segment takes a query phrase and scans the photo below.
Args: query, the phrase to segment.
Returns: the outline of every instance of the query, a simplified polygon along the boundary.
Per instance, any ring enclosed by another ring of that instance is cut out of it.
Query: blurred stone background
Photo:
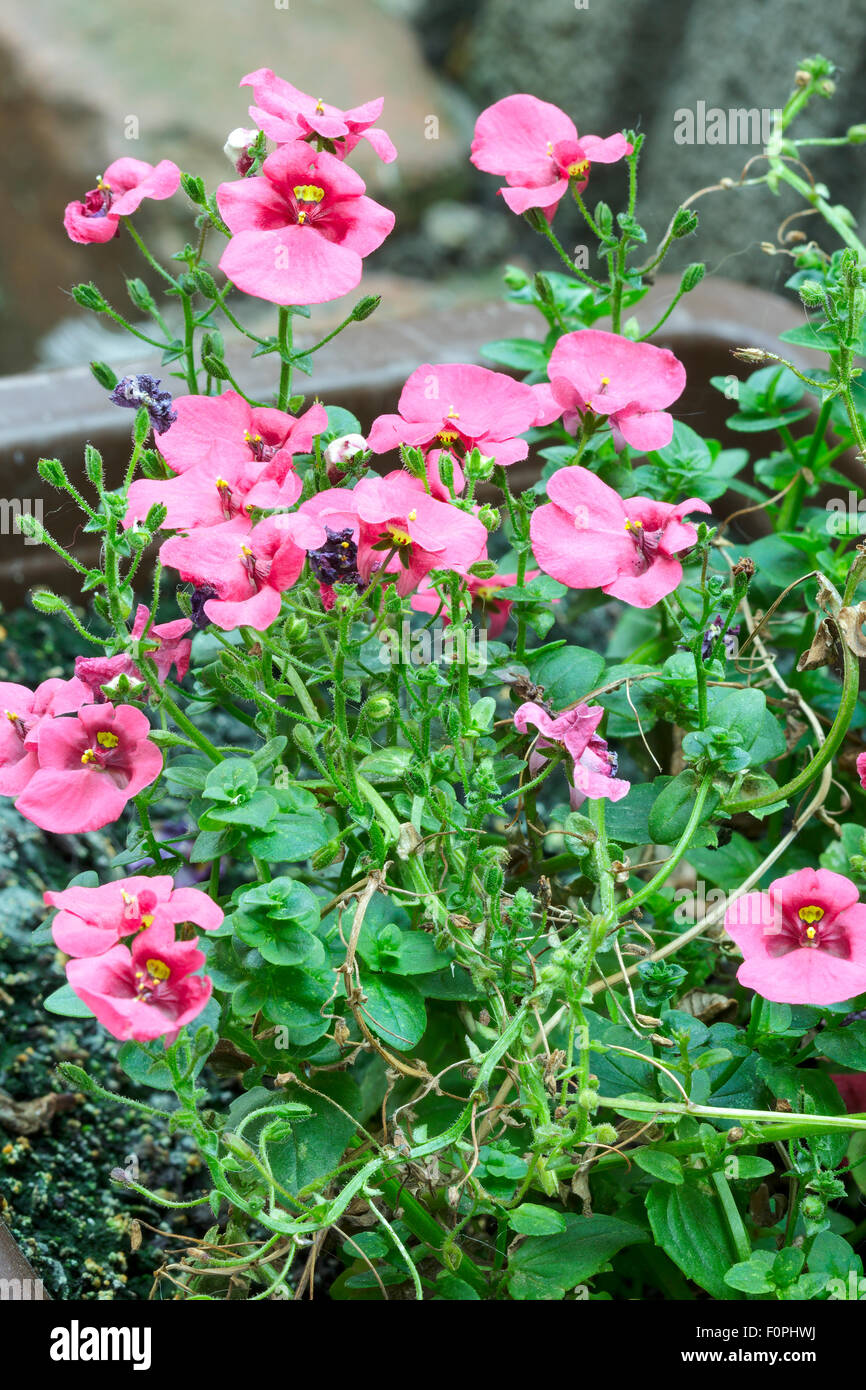
[[[799,134],[838,134],[866,117],[861,81],[866,35],[862,0],[838,0],[823,8],[810,0],[580,0],[147,0],[1,0],[0,5],[0,157],[5,215],[0,220],[0,372],[79,361],[99,354],[101,329],[71,303],[68,285],[92,278],[126,312],[123,276],[143,274],[135,249],[124,236],[106,246],[75,247],[61,228],[63,206],[86,191],[110,161],[123,153],[153,161],[166,156],[213,185],[232,175],[221,149],[228,130],[247,121],[248,91],[236,85],[244,72],[267,65],[303,89],[346,108],[380,94],[386,98],[382,121],[401,153],[396,166],[353,156],[373,195],[397,210],[397,231],[368,263],[363,289],[385,294],[380,315],[422,314],[432,304],[476,303],[498,293],[503,261],[554,268],[550,254],[494,194],[499,180],[476,173],[467,160],[475,117],[483,106],[514,91],[529,91],[567,109],[583,133],[607,134],[629,126],[646,131],[639,212],[653,245],[679,201],[723,175],[736,177],[756,147],[681,145],[674,142],[675,112],[682,107],[780,107],[789,93],[798,60],[821,51],[839,65],[835,98],[812,104]],[[677,247],[680,265],[699,256],[723,275],[778,289],[788,273],[786,257],[767,257],[758,247],[798,205],[795,195],[758,189],[710,195],[700,201],[701,237]],[[838,200],[863,214],[866,147],[816,150],[810,165]],[[144,204],[140,225],[156,249],[169,252],[190,235],[189,206],[181,193],[168,204]],[[622,168],[594,170],[590,198],[620,203]],[[567,247],[580,238],[564,202],[555,227]],[[833,236],[815,217],[800,224],[832,248]]]

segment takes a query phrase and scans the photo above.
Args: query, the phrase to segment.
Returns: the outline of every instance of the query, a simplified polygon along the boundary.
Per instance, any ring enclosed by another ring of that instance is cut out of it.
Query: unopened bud
[[[247,173],[252,163],[249,153],[249,149],[257,139],[258,133],[256,129],[237,127],[230,132],[223,148],[224,153],[240,175]]]
[[[763,365],[771,362],[775,360],[773,356],[761,348],[748,347],[732,350],[732,355],[739,360],[754,365]]]

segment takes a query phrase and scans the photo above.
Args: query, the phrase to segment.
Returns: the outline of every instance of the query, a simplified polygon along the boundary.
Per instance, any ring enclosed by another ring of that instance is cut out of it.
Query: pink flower
[[[173,879],[168,875],[147,876],[137,875],[94,887],[73,886],[61,892],[46,891],[44,898],[46,905],[60,909],[52,922],[52,933],[58,949],[68,956],[83,957],[103,954],[125,937],[130,937],[151,926],[155,919],[174,927],[177,923],[192,922],[206,930],[218,928],[223,919],[223,911],[206,893],[191,887],[175,888]]]
[[[554,716],[537,703],[526,702],[515,711],[514,722],[519,732],[526,733],[529,723],[540,731],[529,760],[530,777],[538,775],[548,759],[543,756],[543,749],[564,748],[572,762],[572,786],[569,799],[572,809],[578,809],[586,798],[595,799],[606,798],[617,802],[630,791],[630,782],[616,778],[616,756],[610,752],[606,741],[595,731],[604,714],[603,707],[581,704]]]
[[[694,545],[697,535],[695,528],[681,519],[690,511],[710,512],[708,504],[696,498],[673,505],[640,496],[624,500],[589,470],[576,466],[559,469],[547,482],[548,502],[532,513],[530,529],[535,556],[543,571],[573,589],[597,588],[636,607],[649,608],[679,586],[683,569],[676,555]]]
[[[182,680],[188,671],[191,651],[191,640],[184,638],[193,625],[189,619],[181,618],[171,622],[150,626],[145,645],[153,641],[156,645],[146,653],[156,664],[160,683],[164,684],[174,664],[178,680]],[[141,673],[130,655],[124,653],[111,657],[77,657],[75,663],[75,675],[87,688],[96,703],[104,702],[106,697],[102,687],[108,685],[119,676],[125,675],[132,680],[143,681]],[[138,605],[130,637],[134,642],[141,639],[150,615],[146,605]]]
[[[741,949],[745,960],[736,974],[739,981],[772,1002],[823,1006],[841,1002],[866,991],[866,905],[860,904],[857,888],[845,876],[823,869],[803,869],[772,882],[767,892],[748,893],[731,904],[725,918],[725,929]]]
[[[410,375],[401,393],[397,414],[381,415],[373,424],[367,444],[375,454],[387,453],[401,444],[423,448],[432,444],[449,450],[457,446],[468,452],[477,446],[483,455],[495,457],[497,463],[506,466],[528,456],[528,443],[517,437],[536,424],[548,423],[561,412],[560,406],[551,404],[548,392],[522,383],[502,373],[466,364],[423,365]]]
[[[315,436],[327,428],[327,413],[317,401],[300,418],[273,408],[250,406],[236,391],[230,390],[214,397],[194,395],[177,398],[174,403],[177,419],[158,441],[159,449],[171,469],[180,475],[193,467],[210,463],[225,470],[235,464],[261,469],[270,465],[291,467],[293,454],[309,452]]]
[[[550,220],[572,181],[580,194],[586,188],[592,163],[613,164],[632,152],[632,146],[621,133],[604,139],[591,135],[580,138],[572,120],[557,107],[528,94],[518,94],[504,98],[481,113],[476,124],[471,155],[472,164],[483,171],[504,176],[509,187],[499,190],[513,212],[522,213],[531,208],[540,208]]]
[[[671,442],[674,420],[663,408],[678,398],[686,385],[685,369],[672,352],[646,343],[638,343],[616,334],[593,329],[583,329],[560,338],[551,356],[548,371],[553,397],[566,413],[565,426],[571,429],[586,412],[608,417],[619,448],[624,441],[639,451],[659,450]]]
[[[119,232],[120,218],[134,213],[144,198],[163,200],[173,195],[178,189],[181,177],[179,168],[170,160],[162,160],[157,166],[129,157],[121,157],[109,166],[95,188],[87,193],[84,200],[70,202],[65,209],[64,226],[71,240],[83,244],[108,241]]]
[[[362,258],[378,248],[393,228],[394,214],[365,195],[365,185],[361,177],[330,153],[314,153],[301,140],[280,147],[264,161],[260,175],[220,185],[217,191],[219,210],[233,234],[220,261],[220,269],[240,290],[280,305],[322,303],[339,297],[357,287],[363,271]]]
[[[860,781],[862,787],[866,788],[866,752],[858,754],[856,761],[856,768]]]
[[[57,833],[81,833],[98,829],[118,819],[128,801],[159,776],[162,766],[162,754],[148,738],[150,726],[143,712],[128,706],[114,707],[111,703],[82,706],[75,716],[52,717],[41,722],[35,732],[35,749],[38,766],[14,804],[20,813],[45,830]]]
[[[159,554],[163,563],[179,570],[182,579],[199,587],[208,586],[216,594],[204,603],[204,614],[218,627],[229,630],[245,624],[263,632],[279,615],[282,592],[294,585],[303,570],[307,550],[325,540],[325,530],[308,515],[292,513],[267,518],[252,528],[244,517],[237,517],[220,525],[195,530],[187,536],[175,536],[163,544]]]
[[[517,580],[517,574],[498,574],[486,579],[482,579],[468,573],[463,576],[473,601],[473,609],[478,615],[480,624],[486,628],[491,639],[498,638],[506,626],[512,606],[511,601],[497,596],[500,589],[513,586]],[[411,607],[416,611],[440,615],[443,624],[449,625],[450,618],[447,608],[429,579],[424,579],[411,600]],[[536,577],[541,571],[532,569],[525,574],[526,582]]]
[[[384,99],[379,98],[352,109],[344,111],[305,94],[266,68],[261,68],[245,76],[239,85],[252,86],[256,105],[249,107],[250,115],[264,133],[279,144],[300,140],[308,140],[314,144],[318,139],[333,143],[336,156],[342,160],[362,138],[367,140],[380,158],[387,164],[397,157],[397,151],[387,134],[372,125],[381,113]]]
[[[363,581],[368,583],[383,564],[396,578],[397,591],[402,597],[415,589],[423,577],[433,569],[465,570],[480,557],[486,545],[488,531],[478,519],[450,504],[431,497],[420,480],[398,470],[382,478],[361,480],[351,492],[359,529],[357,567]]]
[[[137,934],[131,949],[117,944],[96,957],[71,960],[66,967],[67,979],[75,993],[92,1011],[103,1026],[117,1039],[146,1042],[165,1035],[166,1044],[174,1041],[180,1029],[201,1013],[212,993],[212,980],[193,973],[204,963],[205,955],[197,947],[197,937],[187,941],[176,941],[173,923],[165,918]]]
[[[52,678],[41,683],[34,692],[23,686],[12,683],[0,682],[0,708],[5,716],[0,726],[0,795],[16,796],[23,790],[37,769],[36,737],[39,726],[52,716],[77,711],[81,706],[92,702],[93,696],[88,686],[79,679]]]
[[[287,450],[280,450],[264,467],[253,461],[211,461],[198,464],[169,480],[139,479],[132,483],[128,495],[128,509],[123,523],[126,528],[144,519],[153,504],[162,503],[167,509],[162,529],[189,530],[215,526],[239,516],[245,517],[252,508],[270,509],[291,506],[302,494],[302,482],[292,466],[292,459]]]

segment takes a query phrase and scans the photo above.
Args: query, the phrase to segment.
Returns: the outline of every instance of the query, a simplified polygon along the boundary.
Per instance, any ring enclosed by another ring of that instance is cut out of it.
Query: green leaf
[[[325,949],[321,940],[295,923],[272,918],[248,916],[241,912],[236,912],[228,919],[237,936],[246,943],[256,948],[267,962],[281,966],[293,966],[307,963],[313,966],[321,965],[325,958]]]
[[[213,830],[225,825],[233,825],[263,830],[271,823],[278,813],[277,801],[267,792],[256,790],[249,799],[237,805],[225,805],[218,803],[217,807],[210,809],[203,813],[199,820],[202,829]]]
[[[435,1298],[450,1301],[480,1301],[481,1296],[474,1288],[456,1275],[443,1270],[437,1277]]]
[[[482,357],[498,365],[524,372],[538,371],[546,374],[547,355],[542,344],[534,340],[523,338],[513,338],[490,341],[480,349]]]
[[[638,1167],[647,1173],[667,1183],[678,1185],[682,1184],[684,1180],[682,1165],[674,1155],[661,1150],[657,1150],[647,1147],[643,1147],[632,1151],[631,1155]]]
[[[693,769],[685,769],[666,784],[658,794],[648,817],[648,828],[653,841],[658,844],[674,844],[684,832],[696,800],[700,780]],[[720,798],[716,789],[711,787],[705,800],[702,821],[707,821],[719,804]]]
[[[772,1291],[775,1286],[772,1276],[775,1255],[771,1251],[755,1250],[748,1261],[736,1263],[725,1274],[725,1282],[732,1288],[744,1293],[758,1295]]]
[[[818,1050],[832,1061],[853,1071],[860,1072],[866,1071],[866,1020],[856,1020],[843,1028],[823,1030],[816,1039]]]
[[[508,1221],[511,1228],[520,1234],[530,1236],[544,1236],[556,1234],[566,1231],[567,1227],[565,1215],[560,1210],[532,1203],[523,1203],[509,1213]]]
[[[256,768],[250,759],[235,758],[225,760],[211,770],[206,780],[203,793],[206,799],[233,804],[248,800],[257,786],[258,776]]]
[[[366,1023],[384,1042],[400,1052],[417,1045],[424,1033],[427,1021],[423,998],[413,985],[391,974],[366,976],[362,982],[366,1000],[361,1007]]]
[[[68,983],[59,987],[44,999],[43,1007],[52,1013],[67,1017],[78,1018],[90,1018],[94,1016],[91,1009],[75,993]]]
[[[692,1181],[678,1187],[663,1183],[652,1186],[647,1194],[646,1205],[655,1241],[685,1275],[716,1299],[725,1300],[732,1298],[730,1287],[725,1281],[725,1274],[736,1258],[726,1221],[716,1198],[705,1193]]]
[[[766,698],[763,692],[754,688],[730,691],[717,701],[711,700],[709,704],[711,723],[725,728],[737,734],[742,747],[749,752],[751,766],[758,766],[784,755],[788,748],[782,728],[766,707]]]
[[[532,680],[544,688],[546,700],[550,702],[554,709],[558,710],[582,698],[596,686],[604,668],[604,659],[597,653],[578,646],[565,646],[555,650],[544,652],[539,659],[528,658],[528,662]]]
[[[639,1226],[612,1216],[598,1214],[586,1217],[567,1212],[564,1216],[565,1229],[557,1234],[528,1237],[516,1250],[508,1263],[509,1288],[514,1298],[543,1299],[553,1296],[543,1291],[545,1287],[567,1290],[596,1274],[623,1248],[648,1241],[648,1233]]]
[[[270,863],[296,863],[307,859],[337,836],[339,828],[335,819],[325,813],[279,815],[267,833],[248,836],[248,844],[252,853]]]
[[[245,1115],[261,1106],[277,1107],[284,1102],[305,1104],[312,1112],[305,1118],[292,1121],[289,1135],[267,1144],[267,1153],[276,1180],[293,1194],[324,1177],[337,1166],[357,1127],[355,1117],[361,1110],[361,1092],[353,1080],[344,1074],[319,1074],[313,1079],[312,1090],[290,1085],[276,1093],[259,1086],[246,1093],[233,1103],[228,1112],[229,1127],[236,1126]],[[270,1117],[266,1114],[247,1125],[243,1133],[247,1142],[254,1143]]]

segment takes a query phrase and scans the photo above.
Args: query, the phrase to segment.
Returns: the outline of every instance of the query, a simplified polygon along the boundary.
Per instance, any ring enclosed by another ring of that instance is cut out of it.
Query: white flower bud
[[[249,146],[256,140],[258,133],[256,129],[237,127],[230,132],[223,148],[226,156],[236,169],[239,163],[247,154]]]
[[[329,465],[338,465],[350,462],[356,454],[367,450],[367,441],[362,435],[353,433],[333,439],[327,446],[324,453],[325,462]]]

